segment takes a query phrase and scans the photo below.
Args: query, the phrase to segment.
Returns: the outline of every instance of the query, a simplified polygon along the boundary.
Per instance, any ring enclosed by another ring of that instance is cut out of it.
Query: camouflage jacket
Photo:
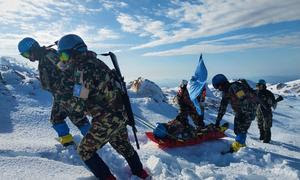
[[[260,102],[259,106],[264,113],[268,113],[272,112],[271,107],[275,105],[273,104],[276,104],[275,98],[274,94],[270,91],[266,89],[261,89],[263,90],[258,90],[256,91],[257,95],[258,99],[259,97]]]
[[[193,104],[193,103],[190,98],[188,91],[186,87],[180,87],[180,88],[177,93],[176,97],[180,108],[180,111],[196,111],[196,109]]]
[[[73,80],[75,84],[73,90],[73,96],[77,97],[83,100],[86,106],[88,112],[94,117],[101,115],[104,112],[117,112],[121,109],[123,109],[124,105],[122,98],[122,94],[121,85],[117,77],[116,73],[112,70],[103,62],[97,58],[95,53],[88,51],[88,52],[76,57],[76,60],[74,70]]]
[[[71,72],[67,71],[63,72],[62,71],[58,69],[57,65],[59,61],[58,55],[56,50],[50,48],[42,47],[44,52],[43,53],[44,55],[39,61],[38,67],[40,80],[42,88],[54,94],[60,95],[61,97],[65,96],[65,99],[69,99],[72,95],[72,89],[74,84],[72,80],[70,80]]]
[[[231,106],[235,113],[239,113],[251,115],[251,119],[254,119],[255,116],[256,106],[257,105],[256,96],[252,89],[251,89],[247,86],[242,83],[236,81],[236,82],[231,82],[227,91],[223,92],[221,103],[220,105],[217,119],[222,119],[223,116],[226,112],[227,107],[230,102]]]

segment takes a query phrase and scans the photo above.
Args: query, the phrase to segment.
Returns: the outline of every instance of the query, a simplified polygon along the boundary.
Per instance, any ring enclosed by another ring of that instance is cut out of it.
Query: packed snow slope
[[[234,139],[233,126],[233,115],[231,109],[224,117],[223,122],[230,122],[230,129],[226,132],[227,138],[187,147],[162,150],[155,144],[147,139],[144,132],[152,130],[137,122],[138,136],[141,148],[138,152],[144,165],[151,173],[154,179],[189,179],[193,180],[198,179],[282,179],[290,180],[299,179],[300,161],[300,99],[298,94],[293,90],[288,91],[288,84],[293,89],[300,81],[294,81],[291,86],[288,82],[282,92],[278,90],[273,92],[284,94],[285,100],[279,103],[274,113],[272,133],[272,141],[269,145],[259,141],[256,120],[252,123],[247,140],[247,147],[234,154],[220,155],[221,151],[227,148]],[[64,180],[69,179],[94,180],[93,175],[85,168],[73,147],[64,148],[54,140],[56,135],[49,121],[52,100],[51,95],[45,91],[41,90],[36,70],[30,68],[26,65],[17,63],[15,59],[4,57],[0,59],[0,174],[0,180],[33,179],[59,179]],[[144,95],[131,89],[129,91],[133,108],[135,114],[142,117],[152,124],[159,122],[166,122],[174,118],[177,113],[177,108],[173,101],[176,89],[162,88],[163,95]],[[139,178],[130,175],[130,171],[126,162],[108,143],[98,152],[111,169],[113,173],[117,178],[122,180]],[[213,89],[207,101],[207,108],[205,116],[205,122],[210,123],[214,121],[220,99],[213,95]],[[82,138],[78,130],[67,120],[77,143]],[[136,145],[129,127],[130,139],[134,146]],[[154,84],[156,90],[146,92],[160,92]],[[162,97],[161,101],[151,97]],[[143,87],[153,88],[149,84]]]

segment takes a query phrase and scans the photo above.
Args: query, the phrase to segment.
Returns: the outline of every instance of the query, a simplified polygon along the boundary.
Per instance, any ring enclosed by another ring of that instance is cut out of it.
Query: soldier
[[[126,124],[128,119],[122,97],[123,93],[121,89],[121,85],[117,78],[117,74],[112,70],[103,62],[96,57],[96,53],[88,50],[86,45],[82,39],[78,36],[73,34],[62,36],[58,43],[58,48],[60,60],[74,72],[72,78],[74,82],[73,96],[83,100],[89,113],[92,115],[92,126],[78,147],[78,152],[81,158],[87,166],[98,179],[115,179],[107,166],[97,153],[97,150],[103,147],[108,141],[114,149],[125,158],[131,168],[132,174],[144,179],[148,177],[148,173],[144,170],[138,155],[128,140],[128,134]]]
[[[256,104],[256,98],[255,93],[250,87],[245,80],[241,81],[237,81],[230,83],[227,79],[223,74],[218,74],[213,77],[212,82],[214,88],[223,92],[222,98],[217,117],[215,126],[219,126],[221,120],[226,111],[228,104],[231,103],[231,106],[235,113],[234,124],[234,132],[236,136],[235,142],[231,144],[230,152],[237,152],[240,148],[245,146],[247,132],[252,122],[255,118]]]
[[[271,139],[272,116],[272,111],[271,107],[276,108],[277,102],[276,102],[274,94],[270,91],[266,89],[266,84],[265,80],[261,79],[256,85],[257,89],[256,92],[259,99],[260,100],[260,104],[258,104],[256,113],[257,117],[258,126],[260,133],[260,140],[263,140],[264,143],[269,143]]]
[[[180,85],[180,88],[177,93],[176,97],[179,105],[179,113],[175,120],[177,120],[183,123],[186,122],[189,115],[192,119],[195,125],[199,128],[204,127],[203,116],[201,116],[198,114],[194,105],[190,98],[187,88],[188,81],[184,80],[183,79]],[[199,99],[201,103],[203,101],[202,94],[201,97],[197,98],[198,99]],[[201,108],[201,111],[203,107],[203,112],[204,110],[204,106]]]
[[[65,146],[73,144],[73,138],[69,131],[69,128],[64,119],[68,116],[74,125],[78,127],[82,134],[85,135],[90,127],[90,123],[84,114],[84,111],[75,111],[70,107],[72,103],[75,103],[76,98],[72,98],[72,90],[73,84],[67,80],[68,75],[69,76],[68,72],[63,72],[58,69],[59,61],[57,51],[51,48],[43,47],[40,46],[37,41],[30,37],[26,37],[19,42],[18,47],[20,53],[24,58],[28,59],[33,62],[38,60],[38,66],[40,82],[43,89],[48,91],[52,94],[53,98],[53,102],[50,121],[52,124],[52,126],[58,135],[58,140],[61,144]]]
[[[187,80],[183,80],[180,84],[180,86],[176,96],[175,97],[175,101],[178,103],[179,107],[179,113],[174,120],[168,122],[166,125],[167,130],[169,134],[174,136],[170,138],[175,138],[180,136],[181,139],[189,139],[195,136],[197,131],[198,130],[202,129],[204,126],[203,117],[205,116],[198,114],[196,109],[193,103],[190,98],[187,88],[188,81]],[[204,111],[204,106],[201,105],[205,104],[203,102],[202,93],[199,98],[197,98],[199,104],[201,103],[200,107],[203,113]],[[198,129],[195,132],[195,129],[189,124],[188,119],[189,115]]]

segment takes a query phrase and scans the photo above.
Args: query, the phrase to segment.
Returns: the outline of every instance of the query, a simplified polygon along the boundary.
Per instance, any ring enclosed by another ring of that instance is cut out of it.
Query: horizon
[[[208,70],[208,82],[214,74],[222,73],[231,79],[242,78],[253,79],[274,76],[289,79],[293,77],[300,77],[300,0],[281,1],[277,0],[262,0],[257,2],[237,0],[226,0],[221,2],[201,0],[195,0],[187,2],[182,2],[178,0],[156,2],[148,0],[138,1],[130,0],[126,1],[92,0],[79,1],[69,0],[64,1],[54,0],[26,0],[22,1],[14,0],[1,0],[0,5],[1,10],[0,15],[0,37],[1,41],[0,50],[0,56],[10,56],[24,62],[17,49],[18,42],[25,37],[33,37],[42,45],[50,45],[64,35],[71,33],[79,35],[87,44],[89,49],[99,53],[111,51],[117,55],[122,73],[127,80],[133,80],[141,76],[154,81],[168,79],[189,79],[194,72],[200,54],[203,54],[203,58]],[[101,58],[109,64],[109,59]]]

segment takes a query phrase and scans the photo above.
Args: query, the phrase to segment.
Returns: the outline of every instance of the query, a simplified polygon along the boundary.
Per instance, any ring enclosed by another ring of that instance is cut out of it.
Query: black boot
[[[260,138],[258,139],[263,140],[264,140],[265,134],[264,130],[262,129],[260,129]]]
[[[262,142],[266,143],[269,143],[271,139],[271,131],[272,130],[269,129],[265,130],[265,134],[264,141]]]
[[[113,176],[110,171],[108,167],[105,163],[99,156],[97,153],[93,153],[95,154],[88,160],[84,161],[85,165],[87,166],[96,177],[102,180],[104,180],[108,178],[109,177]]]
[[[143,166],[138,155],[136,151],[135,151],[133,156],[130,156],[132,157],[126,159],[126,160],[128,163],[131,169],[133,175],[140,176],[140,175],[143,171]]]

